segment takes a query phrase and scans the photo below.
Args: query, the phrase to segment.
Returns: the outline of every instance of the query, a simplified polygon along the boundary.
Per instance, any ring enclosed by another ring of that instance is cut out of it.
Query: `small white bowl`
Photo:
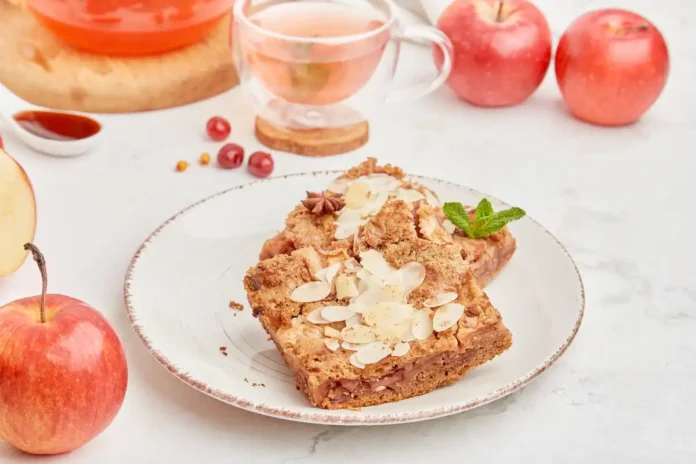
[[[12,128],[18,137],[25,143],[40,152],[49,155],[63,157],[70,157],[82,155],[94,148],[99,143],[103,131],[103,127],[101,123],[93,117],[84,115],[80,113],[67,111],[58,111],[50,109],[38,109],[30,108],[26,111],[42,111],[65,114],[73,114],[89,118],[99,123],[100,127],[99,131],[93,135],[82,139],[74,140],[55,140],[42,137],[33,134],[25,129],[14,119],[14,115],[18,114],[22,111],[14,111],[11,115],[7,114],[3,114],[5,120]]]

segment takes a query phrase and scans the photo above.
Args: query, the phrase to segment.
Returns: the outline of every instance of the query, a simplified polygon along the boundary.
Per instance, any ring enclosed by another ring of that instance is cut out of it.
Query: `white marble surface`
[[[244,171],[230,172],[193,165],[184,175],[172,172],[177,159],[192,159],[218,145],[203,140],[201,130],[208,116],[219,112],[232,120],[235,139],[253,151],[252,118],[239,90],[184,108],[145,114],[105,117],[106,144],[97,152],[77,159],[54,159],[32,152],[4,129],[5,147],[25,166],[33,181],[39,201],[39,227],[36,242],[48,257],[51,290],[84,299],[104,312],[123,339],[129,360],[130,382],[125,404],[114,422],[102,435],[75,453],[41,460],[45,463],[253,462],[258,464],[399,462],[484,463],[696,463],[696,280],[693,232],[696,227],[695,149],[696,135],[696,8],[690,0],[638,1],[537,0],[553,27],[555,40],[577,13],[609,5],[628,7],[647,16],[661,28],[670,48],[673,69],[662,97],[640,123],[628,128],[602,129],[575,121],[564,112],[552,72],[532,99],[520,107],[502,110],[479,110],[456,101],[446,89],[416,103],[388,106],[372,119],[372,139],[364,149],[340,157],[312,159],[276,153],[276,174],[350,166],[369,154],[401,165],[408,171],[463,183],[520,205],[561,239],[576,259],[586,285],[587,311],[579,336],[563,358],[530,386],[496,403],[449,418],[407,425],[370,428],[340,428],[284,422],[241,411],[195,392],[162,369],[135,336],[125,315],[122,291],[124,273],[132,253],[148,233],[170,215],[199,198],[250,179]],[[39,291],[37,270],[28,262],[19,272],[0,282],[0,304]],[[0,442],[0,463],[34,462]],[[410,55],[413,70],[430,64],[428,53]],[[8,95],[0,88],[0,102]]]

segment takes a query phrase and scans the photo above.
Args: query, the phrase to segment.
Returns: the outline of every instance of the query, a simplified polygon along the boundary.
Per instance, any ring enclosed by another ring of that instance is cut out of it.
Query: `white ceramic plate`
[[[584,295],[581,279],[571,257],[553,236],[536,222],[527,217],[510,225],[518,244],[518,250],[508,265],[485,290],[513,335],[513,347],[498,358],[472,371],[455,384],[416,398],[354,411],[332,411],[315,408],[295,389],[292,377],[275,348],[249,309],[242,283],[245,272],[255,263],[263,242],[283,227],[285,215],[305,196],[305,190],[320,191],[339,173],[324,172],[295,175],[259,181],[225,191],[196,203],[167,221],[148,238],[134,256],[127,273],[125,291],[127,310],[133,327],[153,355],[173,374],[194,388],[223,401],[247,410],[281,418],[314,423],[358,425],[400,423],[441,417],[476,407],[500,398],[526,385],[543,372],[566,350],[579,328],[584,308]],[[468,188],[442,181],[414,176],[416,180],[434,189],[442,200],[476,204],[483,195]],[[243,312],[229,309],[230,300],[245,304]],[[496,210],[510,206],[489,197]],[[219,350],[227,346],[227,357]]]

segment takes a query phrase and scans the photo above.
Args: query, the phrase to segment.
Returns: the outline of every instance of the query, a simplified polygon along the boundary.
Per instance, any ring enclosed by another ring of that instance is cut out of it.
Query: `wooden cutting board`
[[[156,56],[139,58],[118,58],[79,52],[66,46],[39,24],[25,7],[0,1],[0,83],[22,98],[34,104],[53,108],[98,113],[113,113],[134,112],[167,108],[190,103],[211,97],[237,85],[238,77],[234,67],[229,39],[230,20],[226,19],[209,38],[200,43],[181,50]]]

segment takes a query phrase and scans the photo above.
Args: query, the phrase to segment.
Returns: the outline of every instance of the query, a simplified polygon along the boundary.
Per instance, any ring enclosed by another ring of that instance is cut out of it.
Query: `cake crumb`
[[[233,300],[230,300],[229,304],[229,308],[239,311],[242,311],[244,308],[245,307],[241,304]]]
[[[261,383],[252,383],[252,386],[255,387],[265,387],[265,384]]]
[[[228,354],[226,350],[227,350],[227,347],[225,346],[220,346],[219,349],[222,355],[227,356]]]
[[[244,380],[245,383],[249,383],[248,379],[245,377]]]

